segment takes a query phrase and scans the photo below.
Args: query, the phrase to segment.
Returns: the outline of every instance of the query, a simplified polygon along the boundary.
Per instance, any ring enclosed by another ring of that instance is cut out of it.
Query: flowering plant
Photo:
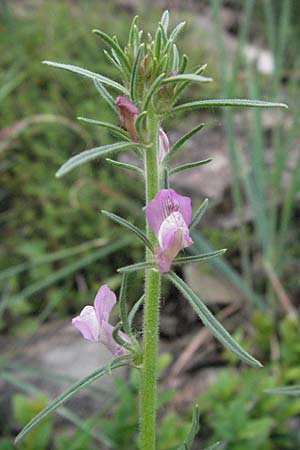
[[[159,332],[159,317],[161,285],[163,278],[168,278],[195,310],[203,324],[209,328],[218,340],[243,361],[253,366],[260,367],[260,363],[239,345],[215,318],[197,295],[172,269],[176,265],[201,261],[221,255],[226,250],[191,256],[178,256],[179,252],[193,244],[192,230],[199,222],[207,206],[207,199],[193,214],[191,199],[178,193],[169,187],[169,174],[207,163],[212,159],[203,160],[169,169],[169,162],[178,151],[183,148],[186,141],[204,127],[201,123],[183,136],[171,146],[166,131],[163,127],[164,120],[171,114],[186,110],[214,107],[285,107],[285,104],[243,99],[224,99],[202,100],[178,104],[181,95],[190,84],[212,82],[211,78],[203,75],[207,65],[202,65],[193,72],[189,73],[188,56],[179,54],[175,41],[185,24],[181,23],[168,35],[169,13],[165,10],[153,38],[149,33],[143,41],[143,31],[138,29],[136,16],[132,22],[126,47],[122,48],[116,37],[112,38],[102,31],[94,30],[111,50],[105,53],[109,60],[117,69],[120,75],[120,83],[99,74],[73,65],[44,61],[48,65],[74,72],[91,79],[107,104],[116,114],[119,125],[91,119],[83,120],[108,129],[119,138],[117,142],[87,150],[70,158],[57,172],[58,177],[63,176],[78,166],[122,150],[132,150],[143,164],[143,168],[113,160],[108,160],[117,167],[136,171],[143,177],[145,184],[145,207],[146,223],[145,232],[123,218],[106,211],[101,211],[113,221],[133,232],[146,247],[146,260],[117,270],[123,275],[119,299],[120,321],[116,327],[109,323],[110,312],[116,303],[116,295],[104,284],[97,293],[93,306],[86,306],[72,322],[86,339],[99,341],[108,347],[114,357],[108,364],[79,381],[51,403],[23,429],[17,439],[21,439],[33,426],[81,389],[103,375],[121,366],[134,366],[140,370],[140,450],[154,450],[156,446],[156,411],[157,359]],[[130,312],[127,311],[127,274],[140,270],[145,272],[144,295],[136,301]],[[143,303],[144,311],[142,340],[138,340],[132,326],[134,315]],[[190,449],[198,429],[199,413],[196,405],[190,432],[180,449]]]

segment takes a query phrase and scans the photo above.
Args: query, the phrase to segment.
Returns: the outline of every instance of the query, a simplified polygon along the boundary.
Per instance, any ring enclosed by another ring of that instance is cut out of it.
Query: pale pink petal
[[[100,328],[103,320],[108,322],[110,313],[116,302],[116,296],[113,291],[111,291],[107,285],[101,286],[96,295],[94,302],[94,306],[97,318]]]
[[[158,237],[159,230],[163,222],[168,216],[174,212],[180,212],[187,226],[188,226],[191,220],[192,215],[191,200],[189,197],[182,196],[172,189],[161,189],[156,195],[146,206],[146,216],[149,224],[155,233],[156,237]]]
[[[79,330],[84,338],[90,340],[98,340],[100,332],[99,325],[96,315],[95,310],[93,306],[88,305],[84,307],[79,316],[72,319],[72,325]]]
[[[118,356],[122,355],[127,354],[129,353],[127,349],[115,342],[115,341],[112,334],[113,332],[114,327],[110,324],[105,321],[102,322],[100,337],[100,340],[108,349],[114,356]],[[124,341],[128,343],[130,342],[129,338],[124,333],[120,332],[119,333],[119,334]]]
[[[169,142],[167,134],[166,134],[162,128],[160,128],[159,131],[159,144],[158,157],[158,161],[160,164],[163,160],[166,154],[169,150]]]
[[[189,230],[183,217],[180,212],[174,212],[168,216],[161,225],[158,235],[158,241],[161,248],[165,250],[174,245],[180,249],[177,252],[186,247],[192,244],[193,242],[189,235]]]

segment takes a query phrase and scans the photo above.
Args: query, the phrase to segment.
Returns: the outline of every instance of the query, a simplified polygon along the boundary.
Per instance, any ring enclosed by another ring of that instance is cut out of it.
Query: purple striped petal
[[[172,189],[161,189],[156,195],[154,199],[149,202],[146,206],[146,216],[149,224],[153,230],[157,238],[158,238],[159,231],[162,224],[167,217],[174,212],[180,212],[187,226],[190,224],[191,219],[192,215],[191,200],[189,197],[182,196]]]

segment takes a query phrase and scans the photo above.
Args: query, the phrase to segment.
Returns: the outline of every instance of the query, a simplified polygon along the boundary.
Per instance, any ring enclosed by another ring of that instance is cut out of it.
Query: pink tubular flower
[[[129,133],[132,138],[136,143],[139,139],[135,129],[135,121],[138,114],[138,110],[134,104],[131,100],[124,96],[118,96],[114,104],[119,108],[120,112],[119,115],[121,124]]]
[[[108,322],[111,311],[116,302],[116,297],[113,291],[110,290],[107,285],[101,286],[96,295],[94,302],[94,306],[89,305],[84,307],[79,316],[72,319],[72,325],[79,330],[84,338],[93,341],[99,341],[102,343],[116,356],[117,356],[129,353],[125,348],[115,342],[112,334],[114,327],[110,324]],[[131,342],[126,334],[119,332],[120,337],[126,342]]]
[[[167,134],[166,134],[162,128],[160,128],[159,131],[159,141],[158,160],[159,164],[162,162],[166,154],[169,150],[169,142]]]
[[[146,216],[149,224],[153,230],[157,238],[159,245],[155,248],[154,257],[158,265],[161,272],[168,272],[173,261],[180,250],[194,243],[190,237],[188,227],[190,223],[192,215],[191,200],[189,197],[182,196],[172,189],[162,189],[157,194],[153,200],[146,205]]]

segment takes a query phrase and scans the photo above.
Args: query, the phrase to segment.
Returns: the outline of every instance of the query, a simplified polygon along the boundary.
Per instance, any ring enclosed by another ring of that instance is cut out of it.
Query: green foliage
[[[245,370],[241,372],[231,369],[224,369],[218,375],[217,379],[200,399],[203,427],[208,426],[211,433],[211,441],[222,440],[226,449],[235,450],[242,448],[246,450],[290,450],[300,447],[300,436],[298,424],[300,409],[300,397],[296,395],[292,397],[265,393],[274,391],[277,386],[283,386],[289,384],[299,384],[300,376],[299,365],[300,357],[299,339],[295,339],[299,332],[299,323],[288,319],[284,319],[280,322],[278,339],[279,351],[279,359],[273,368],[271,364],[258,371]],[[260,345],[266,352],[270,352],[270,325],[271,321],[262,314],[256,310],[254,318],[257,330],[249,345]],[[240,340],[245,346],[245,340],[240,332]]]
[[[22,394],[15,394],[13,400],[13,412],[15,419],[19,425],[24,426],[37,414],[46,406],[47,398],[43,393],[31,398]],[[24,439],[22,443],[22,450],[36,450],[37,448],[40,450],[46,450],[49,444],[51,438],[53,419],[48,417],[48,418],[39,423]]]

